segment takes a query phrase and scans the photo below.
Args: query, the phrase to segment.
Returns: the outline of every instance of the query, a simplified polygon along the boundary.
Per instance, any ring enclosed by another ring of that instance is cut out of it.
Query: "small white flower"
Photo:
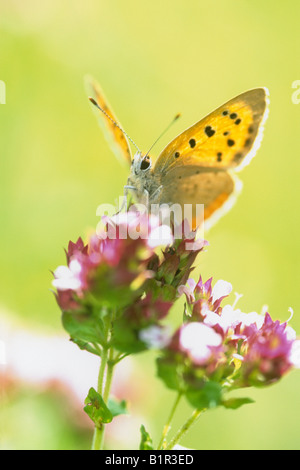
[[[181,328],[179,341],[182,349],[186,351],[194,362],[198,364],[203,364],[209,359],[212,354],[210,347],[220,346],[222,342],[222,337],[211,328],[211,327],[199,322],[192,322],[185,325]]]
[[[237,325],[241,323],[242,327],[249,326],[256,323],[257,328],[261,328],[263,324],[265,316],[259,314],[255,312],[248,313],[244,313],[239,309],[234,310],[234,308],[230,305],[224,306],[220,315],[213,312],[208,312],[204,320],[204,323],[211,326],[219,325],[225,333],[229,330],[228,329],[236,327]]]
[[[159,246],[162,245],[169,245],[173,243],[173,237],[172,233],[171,228],[166,225],[161,225],[151,230],[151,231],[149,235],[147,243],[150,248],[154,248]]]
[[[168,328],[164,328],[153,325],[147,328],[143,329],[139,332],[139,339],[145,343],[149,349],[160,349],[166,347],[169,343],[171,338],[170,329]]]
[[[287,327],[286,325],[285,331],[288,340],[292,341],[296,340],[296,332],[292,327],[288,325]]]
[[[205,240],[200,238],[192,241],[185,242],[185,249],[188,251],[195,251],[203,249],[204,247],[208,245],[208,242]]]
[[[242,313],[241,311],[241,318],[243,326],[249,326],[253,324],[257,324],[256,325],[259,330],[262,326],[264,322],[265,318],[265,314],[262,315],[257,313],[258,312]]]
[[[187,285],[180,285],[177,290],[179,296],[182,296],[180,295],[185,294],[189,303],[191,303],[195,301],[194,291],[196,284],[195,280],[191,278],[189,278],[187,282]]]
[[[212,290],[212,303],[214,303],[214,302],[222,297],[227,296],[231,293],[232,289],[232,287],[231,283],[228,282],[223,280],[218,280],[214,286]]]
[[[295,368],[300,368],[300,340],[297,340],[292,343],[292,345],[291,352],[289,357],[290,361]]]
[[[55,278],[52,282],[52,285],[59,290],[63,291],[71,289],[72,290],[77,290],[81,288],[81,282],[78,276],[81,271],[81,267],[80,263],[76,260],[70,260],[69,267],[65,266],[60,266],[55,270],[54,274]]]

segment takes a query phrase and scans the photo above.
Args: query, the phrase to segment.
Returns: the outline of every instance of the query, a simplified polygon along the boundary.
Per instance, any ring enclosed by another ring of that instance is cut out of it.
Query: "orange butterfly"
[[[249,162],[256,152],[261,142],[263,126],[267,116],[268,102],[268,90],[264,88],[257,88],[243,93],[232,99],[180,134],[166,146],[153,165],[152,160],[148,153],[144,155],[139,149],[132,158],[127,136],[133,142],[118,123],[100,87],[94,80],[89,80],[90,88],[94,97],[89,99],[101,110],[101,122],[112,139],[113,146],[116,154],[131,165],[130,173],[125,188],[133,190],[138,202],[147,200],[149,204],[178,204],[183,208],[185,204],[190,204],[194,207],[198,204],[204,204],[204,218],[207,226],[207,220],[210,226],[225,212],[231,207],[241,186],[241,182],[237,179],[235,172],[239,171]],[[197,226],[197,220],[193,217],[193,226]]]

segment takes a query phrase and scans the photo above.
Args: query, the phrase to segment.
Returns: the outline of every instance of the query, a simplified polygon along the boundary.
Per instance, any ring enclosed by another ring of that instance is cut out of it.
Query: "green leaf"
[[[153,450],[153,445],[152,440],[149,434],[143,425],[142,424],[140,429],[141,435],[141,440],[139,449],[142,450]]]
[[[111,412],[106,405],[102,397],[94,388],[90,388],[88,395],[85,400],[85,405],[84,410],[88,415],[94,423],[96,427],[100,428],[103,423],[108,423],[112,421],[113,417]]]
[[[189,389],[186,394],[187,399],[194,408],[201,409],[205,409],[214,408],[220,405],[222,401],[222,389],[221,385],[215,382],[210,381],[205,383],[205,384],[202,388],[197,390],[193,389]]]
[[[108,400],[108,407],[113,417],[123,414],[128,414],[127,403],[125,400],[118,401],[111,397]]]
[[[143,342],[138,339],[138,330],[133,329],[125,318],[118,318],[114,324],[114,334],[112,343],[115,348],[122,352],[129,354],[133,354],[138,353],[148,348]]]
[[[80,339],[71,338],[71,341],[75,343],[81,350],[85,350],[91,353],[101,357],[101,352],[102,351],[98,350],[89,343],[79,340]]]
[[[157,376],[162,379],[166,386],[171,389],[179,391],[183,390],[184,384],[182,379],[181,366],[177,364],[171,360],[163,357],[159,357],[156,361],[157,365]]]
[[[223,400],[221,404],[226,408],[231,409],[237,409],[245,404],[249,404],[254,403],[254,400],[253,400],[249,398],[246,397],[242,398],[232,398],[224,400]]]
[[[103,323],[101,319],[93,315],[89,314],[76,314],[68,312],[64,312],[62,316],[62,322],[65,329],[70,335],[72,339],[78,340],[82,342],[99,343],[101,344],[103,341],[103,336],[102,332],[103,328]]]

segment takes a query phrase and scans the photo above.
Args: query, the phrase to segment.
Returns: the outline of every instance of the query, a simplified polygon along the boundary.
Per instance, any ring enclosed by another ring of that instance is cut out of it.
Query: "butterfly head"
[[[149,153],[158,141],[166,132],[170,127],[180,116],[178,113],[167,127],[155,141],[145,155],[142,155],[142,152],[138,150],[134,156],[134,157],[131,164],[131,175],[138,177],[142,177],[146,175],[151,170],[152,166],[151,158],[149,155]]]
[[[131,166],[131,174],[137,176],[145,175],[151,168],[152,164],[150,156],[147,154],[143,156],[141,152],[138,151],[134,156]]]
[[[140,152],[136,152],[132,161],[130,173],[127,182],[127,188],[134,190],[134,196],[137,201],[142,203],[148,204],[148,202],[144,200],[145,195],[152,193],[153,189],[152,187],[153,185],[152,164],[150,156],[147,154],[144,155]]]

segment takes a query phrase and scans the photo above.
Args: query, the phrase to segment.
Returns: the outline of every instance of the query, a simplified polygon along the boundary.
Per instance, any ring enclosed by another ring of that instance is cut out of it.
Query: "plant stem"
[[[174,447],[186,433],[194,422],[195,422],[200,415],[205,409],[199,410],[201,409],[196,409],[191,416],[178,431],[176,434],[166,447],[165,450],[170,450],[174,448]]]
[[[114,351],[112,347],[109,351],[107,365],[106,375],[106,379],[104,388],[103,393],[103,399],[105,403],[107,403],[109,396],[112,379],[115,363],[113,359],[113,355]]]
[[[97,392],[102,396],[105,403],[107,402],[109,395],[113,372],[113,370],[115,363],[113,360],[114,351],[113,348],[103,347],[102,349],[100,369],[99,370]],[[104,435],[105,429],[105,425],[103,424],[99,427],[95,427],[92,446],[92,450],[101,450],[103,447]],[[106,326],[106,340],[108,344],[112,336],[113,324],[114,316],[114,312],[111,312],[107,319]]]
[[[103,395],[104,382],[105,372],[107,366],[108,354],[108,349],[103,347],[100,366],[98,378],[98,383],[97,390],[99,394]],[[102,448],[104,433],[104,427],[103,423],[99,429],[99,427],[95,427],[92,446],[92,450],[99,450]]]
[[[103,349],[102,355],[101,357],[101,361],[98,378],[98,385],[97,390],[99,394],[103,395],[104,382],[105,374],[105,370],[107,365],[108,355],[108,349]]]
[[[163,432],[159,443],[157,449],[159,450],[163,448],[164,442],[171,427],[171,422],[172,420],[177,407],[182,395],[180,391],[177,395],[176,399],[171,410],[168,420],[163,429]]]

